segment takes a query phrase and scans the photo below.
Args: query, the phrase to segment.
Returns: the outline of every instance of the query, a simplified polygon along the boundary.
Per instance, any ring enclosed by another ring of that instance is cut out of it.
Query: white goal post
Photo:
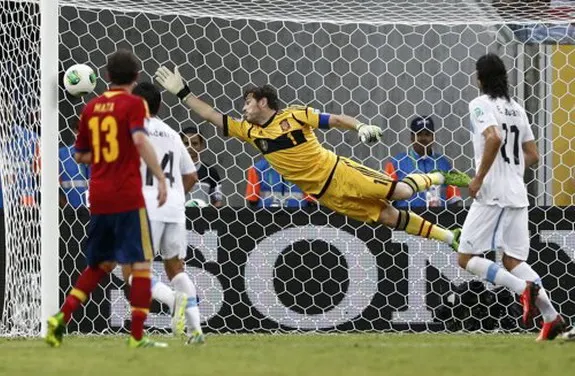
[[[59,309],[59,243],[60,233],[58,224],[59,220],[59,192],[58,149],[59,129],[56,125],[58,124],[58,88],[60,84],[58,72],[59,61],[58,56],[59,41],[58,28],[58,0],[41,0],[40,5],[40,76],[41,80],[40,89],[41,124],[41,158],[44,162],[41,167],[41,210],[40,214],[41,248],[41,261],[40,265],[41,275],[40,281],[41,285],[41,335],[45,335],[47,319]]]
[[[575,319],[575,234],[573,126],[575,45],[575,5],[573,1],[375,0],[272,0],[59,0],[0,0],[0,173],[3,198],[2,219],[5,229],[0,242],[0,336],[36,336],[43,333],[45,318],[56,311],[85,264],[82,248],[89,216],[81,198],[86,193],[76,181],[88,178],[75,170],[74,176],[61,177],[62,170],[74,169],[69,152],[78,116],[85,102],[105,90],[104,70],[107,56],[119,48],[132,49],[142,62],[141,80],[150,80],[158,65],[178,66],[193,92],[222,112],[237,117],[241,112],[243,90],[250,84],[276,86],[282,105],[305,104],[330,113],[343,113],[384,128],[383,141],[371,147],[360,144],[355,134],[333,130],[316,133],[326,147],[378,170],[387,170],[394,157],[411,149],[410,121],[417,116],[431,116],[435,124],[435,152],[444,156],[453,167],[473,174],[467,103],[478,94],[474,74],[476,58],[487,52],[497,52],[507,64],[513,96],[527,108],[543,162],[526,174],[530,198],[531,259],[559,310],[569,320]],[[191,113],[171,95],[166,95],[159,115],[176,130],[198,126],[207,145],[199,160],[219,171],[225,206],[188,209],[188,272],[197,284],[204,325],[211,332],[334,331],[380,331],[535,330],[536,324],[523,328],[517,319],[517,304],[511,295],[481,283],[457,267],[455,256],[447,247],[375,226],[357,223],[322,209],[249,208],[245,200],[247,170],[259,159],[255,150],[221,134]],[[115,333],[125,331],[129,318],[123,283],[115,273],[94,292],[94,298],[72,320],[68,329],[81,333]],[[60,77],[68,66],[84,62],[94,68],[99,77],[95,93],[80,99],[65,94]],[[426,217],[447,227],[461,225],[470,201],[463,189],[462,200],[448,206],[415,208]],[[170,321],[166,308],[154,303],[147,326],[166,331]],[[154,270],[164,279],[158,259]]]

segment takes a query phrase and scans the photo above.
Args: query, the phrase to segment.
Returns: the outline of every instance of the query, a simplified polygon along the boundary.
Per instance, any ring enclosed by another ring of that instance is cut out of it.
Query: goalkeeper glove
[[[162,66],[155,72],[155,77],[159,84],[163,87],[169,92],[175,95],[182,100],[185,100],[187,96],[191,94],[189,87],[184,83],[182,78],[177,67],[174,68],[174,72],[171,72],[166,66]]]
[[[378,126],[363,124],[364,123],[359,123],[354,126],[358,132],[359,138],[362,143],[366,144],[375,142],[380,140],[384,131]]]

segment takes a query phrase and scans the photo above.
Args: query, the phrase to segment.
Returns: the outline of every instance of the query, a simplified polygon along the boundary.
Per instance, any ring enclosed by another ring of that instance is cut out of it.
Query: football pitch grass
[[[575,343],[565,343],[561,340],[545,343],[534,343],[535,335],[435,334],[413,334],[259,335],[209,335],[205,346],[185,346],[182,341],[171,337],[154,337],[170,344],[169,348],[130,349],[126,347],[126,336],[95,336],[89,337],[67,336],[61,348],[49,348],[41,339],[0,339],[0,375],[116,376],[215,375],[221,376],[262,375],[344,375],[348,376],[375,375],[465,376],[506,375],[530,376],[575,374]]]

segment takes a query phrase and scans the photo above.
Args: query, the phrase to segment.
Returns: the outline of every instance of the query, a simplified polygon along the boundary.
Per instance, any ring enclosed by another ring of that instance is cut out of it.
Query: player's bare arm
[[[525,167],[529,167],[539,162],[539,155],[536,144],[533,140],[523,143],[522,146],[525,158]]]
[[[77,152],[74,154],[74,158],[77,163],[82,164],[91,164],[92,160],[92,152],[87,152],[79,153],[81,152]]]
[[[329,117],[329,126],[332,128],[336,128],[350,130],[356,130],[362,123],[358,121],[354,118],[350,116],[346,115],[337,115],[331,114]]]
[[[163,171],[159,163],[153,146],[149,141],[148,136],[143,132],[134,132],[132,136],[133,141],[140,155],[152,173],[158,180],[158,206],[162,206],[166,202],[167,196],[167,192],[166,179]]]
[[[485,140],[484,152],[481,161],[479,168],[475,176],[469,185],[469,192],[471,197],[476,198],[477,195],[485,177],[493,164],[503,142],[500,134],[495,126],[490,126],[484,130],[482,134]]]
[[[185,84],[176,66],[173,73],[166,67],[162,66],[156,71],[155,76],[157,82],[169,92],[177,96],[193,111],[205,120],[219,127],[223,127],[223,116],[211,106],[193,95],[190,90],[187,84]]]
[[[360,140],[364,143],[371,143],[380,140],[383,133],[383,130],[378,126],[365,124],[360,122],[354,118],[350,116],[341,114],[343,115],[330,115],[329,120],[329,126],[332,128],[336,128],[348,130],[355,130],[358,132]]]
[[[186,193],[190,192],[193,187],[198,181],[198,176],[196,172],[193,172],[195,173],[182,175],[182,179],[184,188],[184,193]]]

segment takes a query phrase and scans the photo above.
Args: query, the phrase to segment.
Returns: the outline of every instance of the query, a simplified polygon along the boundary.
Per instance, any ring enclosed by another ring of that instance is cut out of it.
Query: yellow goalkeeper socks
[[[426,174],[411,174],[406,176],[402,181],[404,183],[410,186],[414,193],[424,191],[428,189],[434,185],[441,185],[444,181],[444,177],[442,173],[438,172],[433,172]]]
[[[409,234],[437,240],[445,243],[449,245],[453,242],[453,233],[450,231],[432,223],[426,220],[420,216],[412,212],[400,210],[395,230],[405,231]]]

